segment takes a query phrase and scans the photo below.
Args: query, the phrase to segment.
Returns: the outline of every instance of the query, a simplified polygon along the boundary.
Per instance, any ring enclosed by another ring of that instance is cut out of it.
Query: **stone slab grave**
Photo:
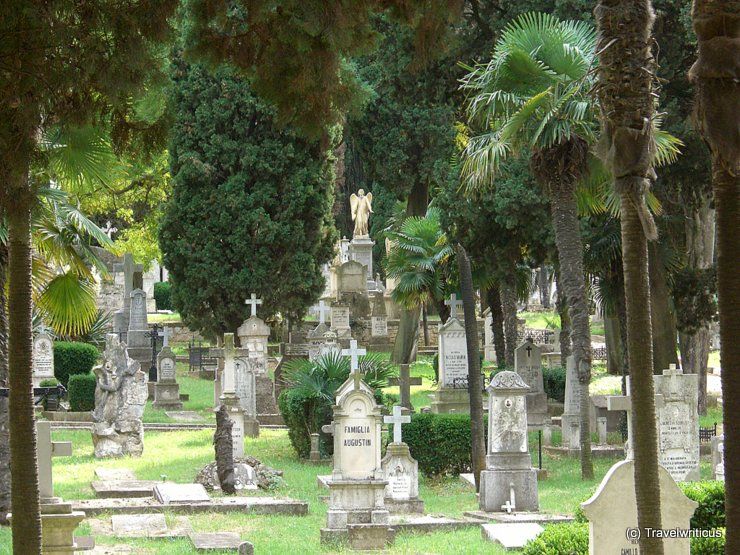
[[[398,532],[403,531],[408,531],[416,533],[425,533],[449,530],[455,530],[480,525],[480,521],[472,519],[459,519],[448,517],[443,515],[421,514],[401,514],[389,516],[389,525]]]
[[[499,513],[480,511],[464,511],[464,517],[476,520],[480,523],[486,522],[499,523],[523,523],[552,524],[569,523],[575,521],[572,516],[548,513],[536,512],[527,512],[515,513],[497,512]]]
[[[273,497],[240,497],[219,497],[201,502],[177,503],[166,505],[153,498],[119,498],[79,500],[72,503],[73,510],[85,512],[87,516],[106,514],[135,514],[168,512],[176,514],[217,513],[237,512],[254,514],[275,515],[305,516],[308,512],[308,502],[291,499],[280,499]]]
[[[154,494],[157,500],[164,505],[179,504],[185,504],[195,502],[206,502],[210,501],[210,497],[204,487],[200,484],[186,484],[164,483],[158,483],[154,489]]]
[[[521,549],[529,541],[535,538],[545,530],[541,525],[534,523],[493,523],[481,525],[482,536],[484,540],[494,542],[499,544],[506,549]]]
[[[204,422],[205,420],[202,415],[194,411],[165,411],[165,414],[169,417],[178,422],[196,422],[194,423]]]
[[[625,460],[617,463],[608,471],[593,496],[581,505],[583,511],[589,522],[589,555],[617,555],[638,553],[638,544],[626,531],[637,528],[637,512],[635,496],[634,460]],[[665,468],[658,466],[659,475],[661,518],[663,530],[689,529],[689,522],[698,504],[684,495]],[[690,538],[665,538],[664,543],[665,554],[674,555],[690,555]]]
[[[216,533],[194,533],[190,534],[190,538],[196,550],[201,551],[227,549],[238,549],[242,542],[239,534],[234,532],[218,532]]]
[[[97,480],[92,482],[91,486],[97,498],[139,498],[152,497],[155,486],[161,483],[157,481],[129,479],[130,480],[115,480],[111,481],[105,480]]]
[[[168,531],[167,523],[163,514],[142,514],[138,515],[112,515],[111,520],[113,535],[121,537],[139,537],[137,536],[149,537],[166,536]]]

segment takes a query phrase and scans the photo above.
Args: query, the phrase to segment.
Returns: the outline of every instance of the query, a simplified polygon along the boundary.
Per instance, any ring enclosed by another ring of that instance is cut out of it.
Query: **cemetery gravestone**
[[[179,385],[176,380],[176,357],[169,345],[170,328],[165,328],[164,335],[165,343],[162,349],[157,356],[158,380],[154,387],[154,399],[153,406],[159,408],[171,409],[178,410],[182,408],[183,404],[180,400]]]
[[[439,384],[433,396],[431,407],[432,413],[447,413],[454,412],[465,413],[469,412],[469,395],[467,390],[468,374],[468,358],[465,328],[455,316],[451,315],[445,324],[438,325],[438,360]],[[451,313],[456,314],[456,302],[453,294]]]
[[[577,436],[579,435],[580,425],[580,408],[581,404],[580,387],[575,361],[575,357],[572,355],[567,357],[566,366],[566,373],[565,396],[564,412],[561,418],[562,428],[562,445],[571,445],[571,430]],[[577,438],[574,444],[579,445]]]
[[[135,274],[140,274],[143,270],[143,266],[139,264],[135,264],[131,253],[125,253],[123,259],[123,263],[114,265],[114,271],[123,273],[124,294],[123,295],[123,307],[114,314],[114,333],[118,334],[122,341],[127,341],[127,334],[129,326],[130,310],[130,293],[134,290]]]
[[[270,328],[264,321],[254,314],[240,326],[237,331],[241,346],[247,349],[250,369],[254,376],[254,388],[252,393],[245,390],[243,394],[254,395],[255,399],[256,417],[260,415],[279,415],[279,410],[276,401],[274,382],[268,375],[268,342],[270,334]],[[245,383],[244,388],[251,386],[252,378],[248,378],[249,384]],[[244,409],[248,414],[248,407],[243,404]],[[242,392],[240,389],[237,393],[241,396]]]
[[[488,387],[488,453],[486,457],[486,470],[481,472],[479,501],[481,510],[488,512],[537,511],[539,507],[538,498],[537,471],[532,467],[528,446],[527,406],[526,397],[529,387],[516,372],[502,371],[493,377]]]
[[[53,339],[46,329],[45,327],[34,337],[33,344],[33,387],[39,387],[42,380],[54,379],[54,368]]]
[[[625,460],[617,463],[609,470],[592,497],[580,505],[589,521],[589,555],[614,555],[635,554],[639,552],[635,534],[630,534],[629,530],[637,530],[637,513],[635,495],[634,470],[634,460]],[[663,467],[659,467],[661,519],[663,529],[676,529],[689,530],[690,520],[698,504],[686,497]],[[663,540],[666,554],[677,555],[690,555],[690,538],[668,538]]]
[[[371,316],[371,332],[373,337],[387,337],[388,335],[387,316]]]
[[[542,360],[541,349],[533,342],[531,338],[527,338],[524,343],[515,350],[515,371],[530,388],[527,397],[527,410],[528,426],[533,427],[540,427],[546,424],[548,419],[547,402],[542,372]]]
[[[724,466],[724,435],[713,437],[711,441],[712,467],[712,479],[722,481],[725,479]]]
[[[331,309],[331,329],[336,333],[338,338],[345,338],[350,337],[351,333],[350,320],[350,309],[347,305],[332,304]]]
[[[210,497],[202,484],[180,484],[166,482],[157,484],[154,488],[154,493],[156,500],[165,505],[194,503],[210,501]]]
[[[492,326],[493,321],[489,307],[484,312],[485,319],[484,322],[484,360],[487,362],[495,362],[496,360],[495,349]]]
[[[402,407],[397,405],[393,407],[393,415],[384,418],[384,422],[393,425],[393,442],[388,444],[385,457],[381,460],[381,465],[388,483],[385,490],[385,504],[391,513],[423,513],[424,509],[423,501],[418,498],[418,462],[412,457],[408,445],[402,441],[402,424],[411,422],[410,416],[404,415]]]
[[[630,460],[634,457],[632,443],[633,435],[633,431],[631,415],[631,396],[607,396],[607,411],[626,411],[628,438],[625,447],[625,451],[626,459]],[[656,412],[663,406],[663,396],[656,394],[654,398]],[[627,389],[629,392],[630,380],[628,376],[626,380]]]
[[[134,289],[130,294],[130,316],[126,344],[129,356],[140,363],[142,367],[148,369],[151,364],[152,354],[151,338],[148,333],[146,298],[146,293],[140,289]]]

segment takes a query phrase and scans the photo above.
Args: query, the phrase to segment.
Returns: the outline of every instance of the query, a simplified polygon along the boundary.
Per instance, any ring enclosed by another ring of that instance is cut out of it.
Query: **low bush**
[[[725,538],[726,532],[725,528],[721,528],[721,533],[714,537],[699,538],[697,537],[691,539],[690,550],[691,555],[723,555],[725,552]]]
[[[544,385],[544,388],[548,398],[564,403],[565,401],[566,373],[566,369],[561,367],[555,367],[551,368],[543,367],[542,369]]]
[[[91,372],[99,356],[99,351],[95,346],[90,344],[77,342],[58,341],[54,343],[54,376],[67,388],[70,376],[78,374],[87,374]]]
[[[153,294],[155,301],[157,310],[172,310],[171,299],[171,284],[168,282],[158,282],[154,284],[154,290]]]
[[[725,486],[724,482],[718,481],[700,481],[698,482],[685,482],[679,484],[685,495],[699,504],[691,519],[691,528],[707,530],[718,528],[724,528],[726,524],[725,515]]]
[[[43,380],[39,383],[39,387],[54,387],[58,385],[59,381],[55,378],[49,378]]]
[[[96,378],[92,373],[86,374],[76,374],[69,377],[68,397],[70,405],[70,409],[74,412],[85,412],[93,410],[95,406],[95,400]]]
[[[465,414],[442,414],[423,413],[412,415],[410,423],[405,425],[403,429],[404,440],[409,446],[411,454],[419,463],[419,470],[428,476],[434,476],[446,474],[458,474],[471,471],[471,454],[470,449],[471,439],[470,416]]]
[[[579,523],[571,523],[569,524],[555,524],[546,526],[544,531],[536,538],[527,543],[522,551],[522,555],[587,555],[589,551],[589,532],[587,524]]]

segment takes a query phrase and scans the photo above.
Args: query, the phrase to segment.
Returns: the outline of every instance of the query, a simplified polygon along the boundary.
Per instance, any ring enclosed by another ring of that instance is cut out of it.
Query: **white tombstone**
[[[54,365],[53,338],[46,328],[42,328],[40,332],[34,337],[33,344],[33,386],[38,387],[43,380],[54,379]]]
[[[527,397],[527,410],[528,426],[533,427],[541,427],[547,422],[548,418],[547,396],[544,390],[544,383],[542,371],[542,355],[540,347],[535,344],[531,338],[527,338],[524,343],[515,350],[515,371],[530,388]]]
[[[484,360],[488,362],[496,362],[496,358],[494,340],[492,326],[493,321],[490,309],[489,307],[484,313],[485,320],[484,321]]]
[[[388,337],[388,330],[387,317],[383,315],[377,316],[371,316],[371,335],[374,337]]]
[[[438,326],[438,369],[439,377],[437,389],[432,396],[431,409],[433,413],[450,413],[454,412],[463,413],[469,412],[468,375],[468,360],[466,336],[465,328],[457,318],[450,316],[446,322]],[[453,295],[451,310],[456,311],[456,302]]]
[[[712,479],[722,481],[725,479],[724,464],[724,435],[713,437],[711,441],[712,463]]]
[[[388,483],[385,492],[385,503],[391,513],[423,513],[423,503],[418,496],[418,462],[412,457],[408,446],[402,439],[402,424],[411,422],[410,415],[404,415],[402,406],[393,406],[393,415],[384,417],[384,423],[393,425],[393,442],[387,446],[386,454],[381,461],[381,465]]]
[[[164,336],[165,338],[165,344],[157,357],[158,380],[154,387],[154,399],[153,406],[157,408],[163,408],[173,410],[178,410],[182,408],[183,404],[180,400],[179,385],[176,380],[176,356],[168,344],[168,340],[170,333],[166,327]]]
[[[351,336],[350,317],[350,310],[349,306],[337,304],[332,304],[331,309],[331,329],[336,333],[339,338],[345,338]]]
[[[566,374],[565,395],[564,412],[561,418],[562,426],[562,445],[571,445],[571,434],[572,430],[578,437],[580,428],[580,409],[581,405],[580,386],[578,379],[578,374],[575,362],[575,357],[571,355],[567,357],[566,366]],[[578,439],[575,444],[579,444]]]
[[[270,333],[270,329],[263,320],[254,315],[248,319],[238,328],[237,333],[242,347],[247,349],[253,372],[259,375],[267,375],[268,343]]]
[[[617,463],[608,471],[593,496],[581,505],[589,523],[589,555],[618,555],[639,553],[635,530],[639,531],[637,527],[637,508],[635,495],[634,460],[626,460]],[[662,529],[688,530],[690,526],[690,519],[699,504],[685,496],[664,468],[659,466],[659,480]],[[686,538],[664,539],[665,554],[674,555],[690,555],[690,539]]]

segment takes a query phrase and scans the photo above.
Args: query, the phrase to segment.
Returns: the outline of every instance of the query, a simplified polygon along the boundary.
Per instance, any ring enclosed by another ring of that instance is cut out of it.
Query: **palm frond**
[[[83,280],[74,272],[68,272],[56,276],[47,283],[36,301],[37,306],[50,326],[60,335],[79,335],[86,332],[95,320],[97,313],[96,296],[95,287],[90,282]]]

